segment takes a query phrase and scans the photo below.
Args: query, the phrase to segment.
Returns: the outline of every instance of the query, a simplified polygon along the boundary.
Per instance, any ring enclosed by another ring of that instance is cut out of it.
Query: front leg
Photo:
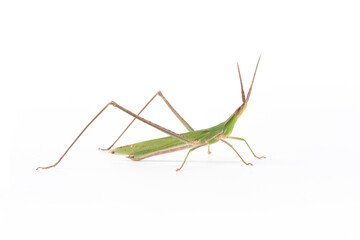
[[[255,154],[245,139],[237,137],[232,137],[230,136],[226,138],[231,139],[232,139],[244,141],[254,156],[255,157],[259,159],[263,158],[267,158],[263,156],[259,157],[255,155]]]
[[[244,160],[240,155],[235,149],[232,145],[223,139],[220,138],[219,140],[223,142],[233,149],[236,154],[237,154],[244,164],[252,166],[252,163],[248,163],[244,161]]]

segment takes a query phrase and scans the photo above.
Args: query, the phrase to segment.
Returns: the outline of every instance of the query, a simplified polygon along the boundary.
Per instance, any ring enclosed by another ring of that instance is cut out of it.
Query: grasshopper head
[[[261,57],[261,55],[260,55],[255,69],[251,85],[248,91],[247,96],[245,96],[242,80],[240,72],[239,64],[237,64],[238,72],[240,80],[241,89],[242,99],[242,105],[236,109],[236,110],[225,123],[224,128],[224,132],[226,136],[229,136],[230,135],[237,120],[241,115],[246,108],[251,94],[252,89],[256,74],[257,70]]]

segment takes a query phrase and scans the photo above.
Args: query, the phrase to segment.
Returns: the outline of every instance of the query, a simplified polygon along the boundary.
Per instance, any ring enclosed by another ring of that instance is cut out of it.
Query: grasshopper
[[[178,171],[182,169],[190,153],[196,149],[204,146],[208,146],[208,152],[210,155],[210,145],[220,141],[223,142],[233,149],[245,165],[252,165],[251,163],[247,163],[226,139],[231,139],[243,141],[247,146],[256,159],[265,158],[264,156],[260,157],[257,157],[245,139],[237,137],[230,136],[237,121],[247,107],[251,93],[257,70],[261,58],[261,54],[258,59],[250,87],[246,96],[244,92],[242,80],[240,72],[239,64],[237,64],[238,73],[240,80],[242,100],[242,105],[236,109],[234,113],[225,121],[215,126],[205,129],[195,131],[180,115],[171,105],[164,96],[161,91],[157,92],[137,115],[113,101],[109,102],[86,126],[80,133],[55,164],[47,167],[39,167],[36,169],[48,169],[57,166],[74,144],[99,115],[105,111],[105,109],[111,106],[115,107],[134,117],[134,118],[111,146],[105,149],[99,148],[99,150],[106,151],[112,154],[125,155],[132,160],[137,161],[150,157],[186,149],[190,149],[187,154],[180,167],[175,171]],[[160,96],[166,104],[188,131],[188,132],[180,134],[174,132],[161,126],[151,122],[140,115],[144,110],[153,100],[156,96]],[[137,143],[111,149],[136,119],[137,119],[169,135],[170,136]]]

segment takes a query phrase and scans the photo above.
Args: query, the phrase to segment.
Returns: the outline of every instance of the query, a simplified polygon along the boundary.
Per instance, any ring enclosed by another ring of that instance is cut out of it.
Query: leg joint
[[[109,106],[110,105],[115,106],[119,105],[114,101],[112,101],[107,104]]]

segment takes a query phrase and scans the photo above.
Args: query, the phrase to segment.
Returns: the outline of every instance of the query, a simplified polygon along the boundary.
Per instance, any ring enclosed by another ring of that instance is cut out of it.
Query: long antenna
[[[238,72],[240,80],[241,87],[242,99],[242,100],[244,104],[246,100],[245,99],[245,93],[244,92],[242,80],[239,66],[239,63],[237,63]]]
[[[246,104],[249,100],[252,88],[256,74],[259,63],[261,58],[261,54],[260,54],[255,70],[253,77],[253,79],[247,95],[246,102]]]

